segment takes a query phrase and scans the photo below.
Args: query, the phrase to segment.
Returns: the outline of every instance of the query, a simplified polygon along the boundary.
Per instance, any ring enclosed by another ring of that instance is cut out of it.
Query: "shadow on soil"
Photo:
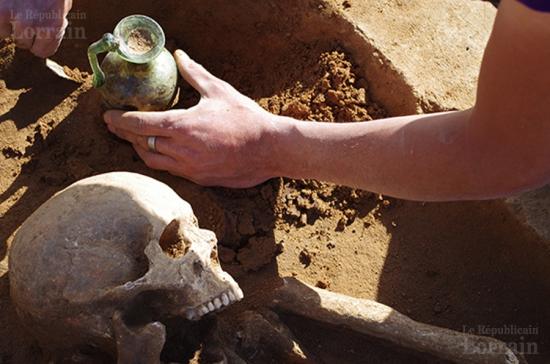
[[[547,303],[550,299],[550,250],[515,221],[502,202],[430,203],[419,203],[396,201],[381,219],[392,233],[392,239],[379,283],[378,301],[388,305],[418,321],[476,334],[496,337],[517,351],[525,353],[529,363],[547,363],[550,359],[550,309]]]
[[[78,88],[78,84],[61,78],[55,74],[45,66],[44,60],[34,57],[29,52],[22,51],[16,52],[15,56],[9,66],[9,69],[17,69],[23,71],[17,73],[6,71],[0,73],[0,78],[5,81],[7,88],[11,90],[22,90],[17,103],[9,112],[0,117],[0,123],[9,120],[13,120],[17,128],[21,129],[26,127],[51,111],[65,99],[69,95]],[[40,99],[40,103],[35,101]]]

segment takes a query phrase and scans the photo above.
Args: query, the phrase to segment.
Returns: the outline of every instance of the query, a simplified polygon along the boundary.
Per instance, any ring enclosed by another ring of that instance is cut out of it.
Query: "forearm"
[[[276,139],[274,156],[277,174],[297,178],[314,178],[343,184],[401,198],[419,200],[455,200],[496,198],[538,187],[550,181],[550,97],[548,93],[550,50],[544,46],[550,39],[549,15],[532,11],[516,1],[504,0],[501,5],[484,58],[480,76],[476,105],[472,110],[430,115],[418,115],[361,123],[339,124],[297,122],[282,117],[280,138]]]
[[[426,115],[417,115],[360,123],[347,123],[341,124],[301,122],[286,118],[280,119],[279,137],[273,155],[276,160],[276,174],[294,178],[311,178],[338,183],[404,199],[428,201],[482,199],[501,197],[542,183],[544,179],[537,170],[525,169],[524,159],[530,157],[515,152],[513,142],[501,140],[488,141],[488,135],[481,135],[473,120],[471,111],[464,111]]]

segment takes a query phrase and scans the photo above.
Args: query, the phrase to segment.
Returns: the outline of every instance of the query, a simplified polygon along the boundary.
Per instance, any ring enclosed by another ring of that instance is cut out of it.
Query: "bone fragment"
[[[417,352],[430,354],[438,358],[461,364],[512,364],[527,363],[524,358],[507,347],[505,343],[493,338],[473,335],[416,322],[408,317],[383,304],[370,300],[351,297],[310,286],[294,278],[284,278],[284,284],[274,292],[274,296],[271,305],[274,309],[294,314],[325,323],[343,327],[370,336],[382,339],[397,345]]]
[[[137,364],[160,364],[160,355],[166,339],[166,333],[165,326],[159,322],[154,322],[138,328],[128,327],[124,322],[120,312],[116,312],[113,318],[113,325],[115,332],[117,347],[118,364],[126,364],[130,363]]]

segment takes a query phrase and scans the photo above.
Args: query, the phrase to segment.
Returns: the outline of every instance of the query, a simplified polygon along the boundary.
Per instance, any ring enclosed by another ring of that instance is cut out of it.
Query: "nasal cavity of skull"
[[[159,242],[160,245],[165,254],[173,258],[178,258],[184,256],[188,252],[190,247],[190,243],[185,237],[182,230],[182,227],[179,220],[174,219],[167,225],[160,237]]]
[[[204,267],[202,263],[198,260],[197,260],[193,262],[193,271],[196,276],[201,277],[204,270]]]

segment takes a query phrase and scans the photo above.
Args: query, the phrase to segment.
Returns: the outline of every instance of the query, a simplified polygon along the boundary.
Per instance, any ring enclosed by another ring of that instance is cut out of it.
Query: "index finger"
[[[201,65],[189,57],[186,53],[181,50],[176,50],[174,56],[179,72],[185,80],[188,83],[203,96],[207,97],[211,96],[212,92],[221,81],[221,80],[214,76]]]
[[[163,136],[168,137],[172,135],[174,131],[176,122],[175,113],[181,113],[181,110],[173,110],[161,112],[141,112],[131,111],[109,110],[104,115],[104,121],[108,124],[116,128],[128,131],[138,135],[147,136]]]

